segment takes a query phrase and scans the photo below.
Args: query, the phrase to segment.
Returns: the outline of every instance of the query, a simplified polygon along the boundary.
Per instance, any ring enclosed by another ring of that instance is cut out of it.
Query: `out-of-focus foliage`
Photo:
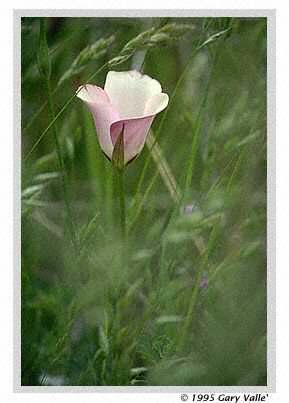
[[[119,214],[114,173],[99,148],[92,118],[79,100],[74,98],[57,118],[55,124],[31,150],[51,122],[45,81],[39,72],[37,58],[45,56],[39,18],[22,18],[22,271],[22,385],[266,385],[266,18],[47,18],[45,37],[47,41],[53,106],[56,114],[79,87],[93,76],[92,82],[102,87],[108,68],[120,70],[138,69],[160,81],[170,100],[168,108],[155,119],[149,146],[125,171],[127,215],[129,230],[126,266],[120,257],[122,245],[119,236]],[[52,131],[57,132],[65,173],[61,171]],[[67,201],[71,210],[71,218],[67,212]],[[158,144],[152,148],[155,138]]]

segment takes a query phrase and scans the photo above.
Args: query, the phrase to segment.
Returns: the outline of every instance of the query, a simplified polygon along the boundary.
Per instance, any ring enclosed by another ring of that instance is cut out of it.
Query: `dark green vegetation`
[[[48,18],[40,24],[40,18],[23,18],[22,24],[22,385],[62,384],[67,385],[266,385],[266,19],[142,19]],[[154,120],[150,144],[158,140],[151,153],[147,147],[139,157],[126,168],[125,178],[128,236],[124,261],[120,236],[120,216],[113,169],[99,149],[92,117],[79,99],[71,98],[80,84],[88,82],[103,86],[107,70],[127,70],[137,68],[159,80],[170,99],[169,107]]]

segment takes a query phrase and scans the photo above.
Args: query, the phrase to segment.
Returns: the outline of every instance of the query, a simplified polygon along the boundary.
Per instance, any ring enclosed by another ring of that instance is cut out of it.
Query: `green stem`
[[[105,185],[105,205],[106,227],[108,231],[110,231],[112,227],[113,221],[113,211],[114,213],[113,204],[113,176],[111,166],[108,162],[103,159],[100,161],[105,164],[104,167],[106,176]]]
[[[126,237],[126,210],[125,201],[124,180],[124,169],[120,169],[122,170],[118,170],[118,190],[119,198],[120,216],[120,220],[121,238],[124,245],[125,245]]]
[[[119,169],[115,168],[116,174],[116,185],[117,183],[116,189],[118,194],[118,198],[120,215],[120,220],[119,222],[120,226],[121,248],[121,255],[122,265],[124,269],[127,263],[126,248],[127,231],[126,224],[126,207],[125,200],[124,177],[124,169]]]
[[[73,217],[69,200],[67,183],[67,179],[64,161],[62,156],[61,147],[59,140],[58,132],[56,124],[52,126],[53,128],[53,133],[56,149],[58,160],[60,170],[61,174],[63,191],[65,206],[67,215],[70,234],[72,243],[73,243],[74,247],[77,247],[77,239],[75,230]],[[55,114],[50,82],[47,78],[46,83],[48,99],[48,105],[50,114],[50,118],[55,122]]]

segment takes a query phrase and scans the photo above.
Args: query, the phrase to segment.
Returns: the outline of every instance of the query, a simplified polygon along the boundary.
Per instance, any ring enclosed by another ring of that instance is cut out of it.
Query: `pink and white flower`
[[[114,148],[119,135],[123,132],[124,139],[124,166],[138,156],[144,146],[150,127],[156,115],[167,107],[169,99],[168,95],[162,92],[162,87],[158,81],[133,69],[132,71],[120,72],[110,71],[107,75],[104,89],[95,85],[88,84],[80,87],[77,93],[77,95],[89,108],[93,116],[101,149],[111,161]]]

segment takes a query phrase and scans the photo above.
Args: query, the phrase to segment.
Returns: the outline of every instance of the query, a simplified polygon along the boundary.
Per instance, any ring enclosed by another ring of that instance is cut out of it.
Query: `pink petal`
[[[144,145],[150,128],[152,123],[155,116],[154,115],[141,118],[131,119],[126,119],[122,120],[112,123],[110,130],[111,139],[114,146],[122,130],[124,127],[124,163],[126,164],[137,156],[141,151]]]
[[[135,71],[127,72],[109,72],[106,79],[105,90],[94,85],[88,85],[84,86],[78,91],[77,96],[85,102],[93,115],[100,145],[105,154],[111,159],[114,146],[120,133],[124,128],[124,162],[126,164],[137,156],[141,151],[145,143],[151,125],[156,114],[166,108],[169,98],[167,94],[161,92],[161,85],[155,80],[147,76]]]
[[[138,117],[119,120],[119,121],[112,123],[110,130],[110,134],[113,146],[115,145],[116,141],[124,126],[124,163],[126,164],[137,156],[141,152],[143,148],[152,123],[154,119],[155,115],[167,107],[169,98],[167,94],[163,93],[159,93],[151,97],[146,103],[143,117]]]
[[[111,159],[112,154],[113,150],[113,146],[110,134],[110,128],[111,124],[119,119],[119,114],[110,102],[109,98],[103,89],[97,86],[93,85],[84,85],[81,89],[77,94],[78,97],[84,101],[90,110],[93,116],[101,149]]]

